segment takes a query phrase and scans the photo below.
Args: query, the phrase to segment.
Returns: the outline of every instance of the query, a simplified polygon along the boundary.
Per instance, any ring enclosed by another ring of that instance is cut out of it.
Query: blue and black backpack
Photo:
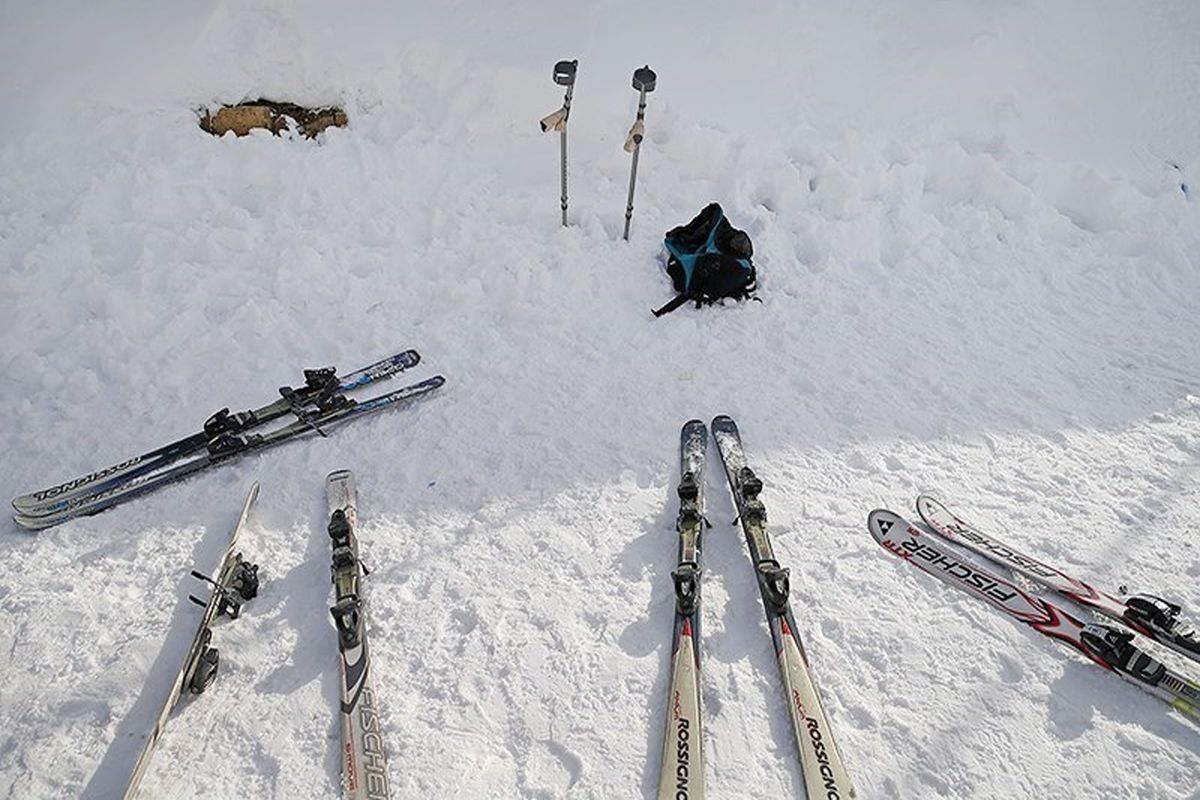
[[[713,203],[705,208],[688,224],[674,228],[666,234],[664,243],[669,255],[667,269],[679,296],[653,312],[656,318],[670,312],[690,301],[695,301],[697,307],[728,297],[738,299],[750,298],[755,288],[756,273],[752,261],[752,244],[746,233],[733,227],[726,218],[719,204]]]

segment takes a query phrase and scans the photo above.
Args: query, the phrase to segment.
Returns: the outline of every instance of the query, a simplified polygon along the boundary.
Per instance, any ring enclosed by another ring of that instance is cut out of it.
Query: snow
[[[187,570],[215,566],[251,481],[263,482],[258,512],[242,546],[263,567],[263,591],[237,621],[217,626],[223,671],[205,697],[179,705],[159,745],[141,796],[319,797],[338,793],[336,644],[330,620],[323,475],[339,467],[357,472],[375,676],[397,798],[649,798],[657,781],[669,656],[677,430],[687,418],[733,414],[761,477],[777,556],[790,569],[800,631],[860,797],[1200,797],[1200,729],[1167,707],[977,602],[897,563],[869,539],[865,515],[879,505],[910,515],[918,491],[931,491],[987,530],[1107,590],[1151,591],[1200,610],[1200,553],[1194,533],[1200,490],[1200,78],[1195,54],[1200,8],[1190,2],[857,3],[668,4],[120,3],[9,6],[0,30],[0,393],[9,421],[0,430],[0,485],[9,497],[89,471],[191,432],[215,409],[256,407],[309,366],[356,367],[411,345],[424,355],[412,378],[447,375],[436,397],[267,453],[43,534],[0,531],[0,797],[118,797],[198,619]],[[709,795],[716,798],[799,796],[803,790],[770,638],[723,477],[709,471],[702,651]],[[754,239],[763,302],[650,316],[672,293],[658,261],[662,233],[715,199]],[[259,96],[346,106],[351,124],[318,140],[210,137],[198,130],[194,108]],[[557,58],[580,59],[569,132],[571,228],[559,227],[557,142],[536,126],[562,99],[549,74]],[[648,108],[631,242],[620,241],[629,158],[620,148],[638,101],[628,76],[646,62],[659,74]]]

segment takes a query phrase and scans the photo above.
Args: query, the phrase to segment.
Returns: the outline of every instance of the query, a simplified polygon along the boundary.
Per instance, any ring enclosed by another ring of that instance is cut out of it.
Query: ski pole
[[[636,118],[624,144],[625,151],[633,154],[623,237],[628,242],[633,206],[637,169],[641,142],[644,137],[644,117],[647,94],[655,89],[656,75],[647,65],[634,71],[632,81],[633,88],[639,91],[639,103]]]
[[[554,65],[553,78],[556,84],[566,87],[563,107],[540,120],[541,132],[547,132],[552,130],[560,132],[561,152],[561,205],[563,226],[567,226],[567,126],[576,74],[577,60],[561,60]]]

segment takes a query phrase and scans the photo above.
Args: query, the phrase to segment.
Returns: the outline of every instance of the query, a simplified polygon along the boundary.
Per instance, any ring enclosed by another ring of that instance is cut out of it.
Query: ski
[[[1122,601],[1000,542],[949,511],[945,505],[929,495],[920,495],[915,504],[922,520],[936,533],[951,542],[967,548],[995,563],[1025,576],[1036,583],[1125,626],[1193,660],[1200,662],[1200,632],[1179,619],[1180,606],[1151,595],[1139,594]]]
[[[331,612],[337,628],[341,683],[341,718],[342,740],[341,761],[343,796],[346,800],[387,800],[391,795],[381,728],[372,687],[362,598],[359,585],[360,574],[366,574],[359,557],[357,535],[357,496],[353,474],[345,469],[328,474],[326,484],[330,516],[328,531],[333,547],[331,574],[335,597]]]
[[[682,428],[680,440],[680,480],[677,490],[680,502],[676,528],[679,537],[677,567],[671,574],[674,584],[675,604],[668,709],[657,800],[703,800],[705,793],[705,777],[701,713],[699,652],[700,624],[701,539],[704,525],[704,474],[707,432],[702,420],[689,420]]]
[[[155,724],[148,736],[123,795],[125,800],[133,798],[147,769],[155,747],[180,696],[185,689],[196,695],[206,690],[215,678],[219,664],[219,651],[211,645],[213,623],[218,616],[226,615],[233,619],[239,617],[241,605],[256,596],[259,582],[257,565],[245,561],[236,549],[258,496],[259,486],[256,481],[251,487],[214,579],[192,570],[192,576],[206,582],[212,589],[207,601],[189,595],[191,601],[204,607],[199,626]]]
[[[775,559],[767,531],[765,507],[759,497],[763,484],[747,464],[738,428],[733,419],[722,414],[712,420],[711,431],[719,450],[754,567],[784,683],[793,730],[796,737],[807,796],[812,800],[832,800],[855,797],[849,776],[835,743],[830,724],[811,673],[788,597],[790,589],[788,571]]]
[[[350,391],[375,381],[388,378],[416,365],[420,359],[418,352],[410,349],[393,355],[339,378],[332,367],[304,371],[305,385],[299,388],[285,387],[280,389],[280,399],[258,409],[234,413],[225,408],[211,415],[199,432],[103,469],[54,486],[22,495],[12,500],[12,506],[18,514],[28,517],[49,515],[61,510],[69,499],[101,493],[127,481],[162,468],[175,461],[202,450],[217,437],[242,433],[291,413],[303,418],[310,406],[321,407],[340,392]]]
[[[202,454],[160,472],[139,476],[99,493],[80,496],[61,501],[62,507],[51,514],[40,516],[14,515],[17,525],[33,530],[48,528],[73,518],[97,513],[216,465],[224,463],[253,451],[258,451],[313,432],[323,433],[327,428],[383,409],[412,401],[431,392],[444,384],[444,378],[439,375],[380,396],[359,402],[341,395],[325,411],[302,418],[269,432],[240,435],[224,434],[211,442]]]
[[[930,536],[891,511],[880,509],[871,512],[867,523],[870,533],[885,549],[924,572],[983,601],[1045,635],[1072,647],[1103,668],[1116,673],[1128,682],[1165,701],[1184,714],[1200,720],[1200,685],[1168,669],[1165,665],[1136,647],[1129,632],[1106,625],[1085,623],[1045,599],[1028,594],[1013,583],[957,556]]]

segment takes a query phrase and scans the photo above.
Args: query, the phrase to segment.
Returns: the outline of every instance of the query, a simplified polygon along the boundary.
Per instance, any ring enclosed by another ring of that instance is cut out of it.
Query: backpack
[[[665,235],[664,244],[669,255],[666,269],[679,296],[653,312],[657,318],[694,299],[697,307],[728,297],[739,299],[750,298],[755,288],[756,272],[751,260],[752,245],[747,233],[732,227],[718,203],[712,203],[705,208],[688,224],[674,228]]]

